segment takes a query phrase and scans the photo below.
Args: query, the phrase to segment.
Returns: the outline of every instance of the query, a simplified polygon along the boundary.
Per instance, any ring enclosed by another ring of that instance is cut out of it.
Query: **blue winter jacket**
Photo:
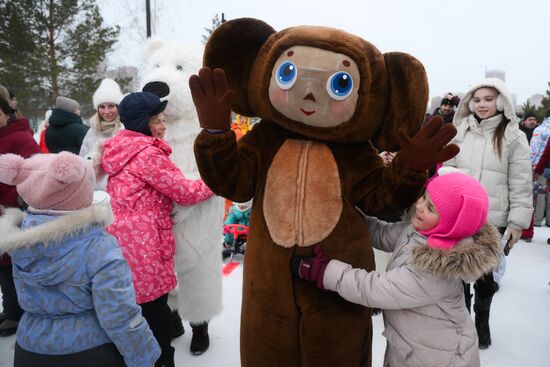
[[[112,221],[112,213],[108,205],[95,206],[62,215],[31,214],[10,208],[0,220],[0,252],[8,250],[12,258],[14,279],[20,304],[24,311],[17,332],[17,342],[21,348],[31,352],[54,355],[70,354],[90,349],[106,343],[114,343],[128,366],[152,366],[160,354],[160,349],[136,301],[130,270],[115,239],[104,231],[103,227]]]
[[[550,117],[547,117],[539,126],[534,129],[533,134],[531,138],[530,145],[530,156],[533,167],[537,164],[539,160],[543,153],[549,138],[550,138]]]

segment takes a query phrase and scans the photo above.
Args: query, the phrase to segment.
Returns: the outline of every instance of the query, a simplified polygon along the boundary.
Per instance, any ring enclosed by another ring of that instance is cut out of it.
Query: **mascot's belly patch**
[[[303,247],[314,245],[327,237],[335,227],[340,217],[343,205],[341,195],[341,185],[337,165],[333,155],[327,145],[310,141],[288,139],[284,143],[275,156],[268,172],[263,205],[265,218],[271,237],[275,243],[283,247],[291,247],[297,245]]]

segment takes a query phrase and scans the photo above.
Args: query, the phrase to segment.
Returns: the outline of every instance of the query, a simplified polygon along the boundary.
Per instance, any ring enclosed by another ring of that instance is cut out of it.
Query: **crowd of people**
[[[174,366],[174,316],[168,304],[168,295],[177,285],[174,267],[175,243],[171,213],[174,203],[193,206],[214,194],[201,179],[188,179],[170,159],[171,148],[164,139],[166,128],[163,111],[168,103],[145,91],[124,95],[115,80],[103,79],[93,96],[94,114],[86,125],[80,116],[79,102],[60,95],[40,127],[37,143],[27,119],[18,112],[16,96],[0,85],[0,225],[4,238],[0,239],[0,278],[3,311],[0,315],[0,336],[17,335],[14,366],[161,366]],[[430,179],[424,195],[408,210],[408,220],[390,223],[364,215],[375,249],[393,254],[386,268],[371,273],[327,257],[318,246],[313,257],[294,257],[290,263],[296,277],[315,282],[319,288],[335,291],[351,302],[383,310],[388,346],[385,359],[392,366],[400,365],[400,349],[413,347],[418,361],[448,360],[447,351],[463,350],[457,365],[470,366],[479,364],[479,350],[491,347],[489,318],[492,301],[504,273],[505,259],[501,243],[511,249],[521,238],[530,243],[534,227],[550,224],[550,195],[547,188],[550,170],[550,108],[540,126],[534,114],[526,114],[519,120],[506,85],[500,79],[487,79],[473,86],[461,99],[448,92],[427,121],[439,116],[458,131],[452,142],[460,148],[458,155],[430,170]],[[249,223],[251,203],[236,204],[226,223]],[[428,349],[424,338],[442,337],[441,356]],[[381,152],[381,160],[389,166],[397,152]],[[235,241],[230,232],[223,238],[226,245]],[[422,334],[427,327],[439,333]],[[474,324],[470,317],[473,296]],[[464,338],[456,338],[458,326]],[[193,325],[198,331],[205,325]]]

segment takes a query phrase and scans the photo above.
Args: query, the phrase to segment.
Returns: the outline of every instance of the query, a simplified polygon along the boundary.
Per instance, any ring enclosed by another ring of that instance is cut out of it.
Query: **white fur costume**
[[[183,319],[193,322],[207,321],[222,310],[221,251],[224,203],[221,197],[214,196],[206,201],[190,207],[174,206],[174,229],[176,241],[176,271],[179,285],[178,296],[178,309]],[[188,84],[189,77],[200,69],[203,51],[201,47],[194,47],[167,41],[152,40],[148,43],[146,51],[148,62],[142,88],[148,89],[148,84],[152,82],[167,83],[170,93],[160,99],[169,101],[165,112],[167,127],[165,138],[173,150],[170,158],[182,171],[187,178],[198,179],[199,175],[193,150],[194,139],[200,131],[199,123],[192,100]]]

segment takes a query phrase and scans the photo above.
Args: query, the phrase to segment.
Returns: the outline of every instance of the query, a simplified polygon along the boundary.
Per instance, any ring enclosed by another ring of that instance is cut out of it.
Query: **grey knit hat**
[[[60,96],[56,98],[56,102],[54,107],[72,113],[74,113],[75,110],[80,109],[80,104],[76,101],[72,99],[67,97]]]

